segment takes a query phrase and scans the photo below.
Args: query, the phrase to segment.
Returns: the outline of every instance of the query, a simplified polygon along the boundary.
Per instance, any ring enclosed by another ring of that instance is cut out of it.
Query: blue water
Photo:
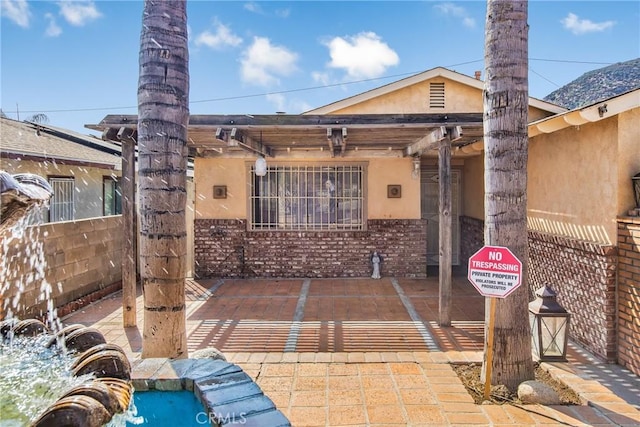
[[[134,403],[137,410],[137,416],[145,418],[143,424],[135,424],[127,423],[127,427],[137,425],[159,427],[196,427],[211,426],[207,413],[192,391],[154,391],[133,392]]]

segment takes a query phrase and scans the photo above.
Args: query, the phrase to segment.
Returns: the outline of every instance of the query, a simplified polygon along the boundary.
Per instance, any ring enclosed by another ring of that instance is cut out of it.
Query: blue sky
[[[272,114],[278,111],[297,114],[438,66],[442,66],[472,76],[476,70],[483,70],[486,1],[257,1],[192,1],[188,2],[190,65],[190,109],[192,114]],[[90,134],[83,124],[97,123],[107,114],[136,114],[139,42],[143,1],[55,1],[1,0],[0,98],[2,111],[9,117],[23,119],[38,113],[47,114],[49,124]],[[640,57],[640,1],[537,1],[529,1],[530,96],[541,98],[590,70]]]

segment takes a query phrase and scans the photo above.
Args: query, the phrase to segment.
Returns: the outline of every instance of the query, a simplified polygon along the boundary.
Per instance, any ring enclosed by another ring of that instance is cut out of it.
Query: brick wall
[[[617,353],[616,334],[616,273],[617,251],[615,246],[603,245],[529,230],[529,287],[532,292],[546,284],[556,292],[558,302],[571,313],[571,338],[608,362],[615,362]]]
[[[616,360],[617,347],[616,338],[616,266],[617,260],[616,247],[598,244],[530,230],[528,234],[529,246],[529,270],[528,283],[530,291],[530,298],[533,299],[533,292],[545,284],[549,285],[558,295],[558,301],[572,314],[571,323],[571,337],[590,351],[608,361],[612,362]],[[461,217],[461,245],[462,263],[466,267],[469,257],[484,245],[484,221],[467,217]]]
[[[0,318],[5,316],[11,311],[16,318],[40,317],[47,312],[46,295],[51,295],[54,307],[67,307],[63,311],[67,312],[70,305],[77,308],[81,305],[120,288],[121,274],[121,250],[122,232],[121,215],[74,221],[52,223],[28,227],[21,237],[3,239],[0,280],[1,298]],[[18,307],[13,307],[14,298],[19,301]]]
[[[464,216],[460,216],[460,262],[466,271],[468,265],[468,261],[471,256],[481,248],[484,246],[484,221],[475,218]]]
[[[640,218],[636,217],[618,219],[618,352],[618,363],[636,374],[640,375],[640,327]]]
[[[382,255],[381,274],[387,276],[410,277],[426,277],[426,220],[368,220],[367,231],[247,231],[246,220],[197,219],[195,223],[195,273],[198,278],[215,277],[363,277],[371,276],[372,268],[369,259],[375,249]]]

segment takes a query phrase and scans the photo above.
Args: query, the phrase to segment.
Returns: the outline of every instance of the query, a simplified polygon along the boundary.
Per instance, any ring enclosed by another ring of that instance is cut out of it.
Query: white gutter
[[[545,133],[551,133],[572,126],[578,126],[587,123],[596,122],[611,117],[615,116],[623,112],[640,106],[640,89],[622,94],[580,109],[575,109],[570,111],[533,122],[528,125],[528,134],[530,138]]]

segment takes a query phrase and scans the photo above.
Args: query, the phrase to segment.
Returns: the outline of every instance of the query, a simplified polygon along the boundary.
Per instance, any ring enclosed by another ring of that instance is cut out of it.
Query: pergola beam
[[[420,156],[424,151],[428,151],[439,147],[439,142],[445,138],[447,134],[446,126],[441,126],[436,128],[431,132],[419,140],[412,144],[406,147],[403,154],[405,156]]]
[[[261,142],[253,140],[249,135],[244,135],[241,129],[235,128],[231,128],[231,130],[227,130],[223,128],[217,128],[215,137],[218,141],[226,143],[228,147],[240,147],[250,152],[266,157],[274,157],[272,150],[266,145]]]
[[[463,138],[463,131],[461,126],[456,126],[451,128],[447,130],[450,137],[450,142],[455,142]]]
[[[335,157],[335,151],[337,147],[341,147],[340,148],[341,157],[344,157],[346,149],[347,139],[347,127],[343,127],[340,129],[327,128],[327,138],[330,151],[331,157]]]

